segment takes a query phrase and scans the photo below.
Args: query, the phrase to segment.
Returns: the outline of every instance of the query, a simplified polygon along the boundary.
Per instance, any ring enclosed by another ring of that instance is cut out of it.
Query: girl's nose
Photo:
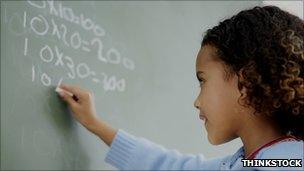
[[[197,98],[194,102],[194,107],[198,109],[199,109],[199,105],[200,107],[199,102]]]

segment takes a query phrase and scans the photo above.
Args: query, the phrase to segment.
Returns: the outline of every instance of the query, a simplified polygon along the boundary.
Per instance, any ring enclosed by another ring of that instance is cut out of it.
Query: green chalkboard
[[[193,105],[198,91],[198,87],[195,78],[195,58],[200,45],[202,33],[222,20],[245,8],[259,5],[260,1],[195,1],[191,2],[183,1],[127,1],[123,2],[95,1],[1,1],[1,169],[50,169],[54,170],[73,169],[115,169],[103,161],[109,147],[75,121],[65,103],[60,100],[54,90],[60,80],[64,83],[79,85],[94,92],[98,115],[115,127],[127,130],[133,134],[147,138],[164,145],[169,148],[176,148],[185,153],[203,153],[207,158],[233,152],[238,146],[237,142],[227,148],[221,148],[217,151],[208,143],[206,136]]]

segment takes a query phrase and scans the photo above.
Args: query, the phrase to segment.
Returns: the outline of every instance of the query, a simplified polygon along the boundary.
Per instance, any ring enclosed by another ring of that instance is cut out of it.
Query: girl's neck
[[[265,117],[264,119],[257,121],[256,119],[255,122],[250,122],[246,123],[243,129],[239,132],[239,136],[241,139],[243,143],[244,147],[245,158],[246,158],[252,153],[260,147],[268,143],[269,142],[281,137],[285,135],[280,132],[280,131],[279,127],[269,121],[265,121]]]

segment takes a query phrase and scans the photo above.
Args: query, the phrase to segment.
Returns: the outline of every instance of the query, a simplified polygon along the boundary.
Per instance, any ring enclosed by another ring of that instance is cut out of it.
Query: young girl
[[[143,138],[133,136],[122,130],[115,129],[103,121],[96,113],[92,93],[76,86],[62,85],[61,88],[74,94],[78,100],[64,93],[60,93],[61,98],[66,101],[72,110],[74,116],[82,125],[102,139],[110,148],[105,160],[116,168],[126,170],[142,169],[147,170],[166,170],[170,169],[179,170],[244,170],[242,159],[301,159],[300,163],[291,167],[280,167],[279,162],[267,169],[294,169],[303,170],[304,106],[304,22],[297,17],[274,6],[264,6],[242,11],[236,15],[219,23],[219,25],[207,31],[203,39],[196,61],[196,74],[200,84],[201,90],[194,104],[199,111],[199,116],[204,122],[208,135],[208,139],[211,144],[218,145],[240,137],[243,145],[235,154],[213,159],[205,159],[200,155],[184,155],[175,150],[168,150]],[[256,166],[249,169],[263,169]]]

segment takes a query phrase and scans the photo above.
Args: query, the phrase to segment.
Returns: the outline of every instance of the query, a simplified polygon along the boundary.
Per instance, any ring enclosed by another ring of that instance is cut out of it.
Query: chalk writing
[[[90,54],[88,56],[96,56],[96,60],[99,61],[105,65],[118,65],[131,71],[135,69],[135,64],[133,60],[122,55],[121,51],[117,48],[112,46],[105,48],[104,43],[105,40],[101,38],[107,35],[105,30],[91,18],[82,13],[77,13],[70,7],[68,7],[57,1],[35,1],[27,0],[28,5],[41,11],[43,13],[33,14],[23,10],[21,17],[15,13],[8,19],[12,26],[12,22],[19,23],[23,27],[26,32],[27,28],[31,33],[40,37],[51,37],[55,40],[60,42],[61,44],[54,45],[45,42],[44,41],[40,47],[35,44],[36,49],[32,52],[29,46],[30,41],[27,35],[24,39],[23,56],[39,57],[43,63],[56,68],[63,68],[66,72],[66,76],[62,75],[60,76],[71,79],[87,79],[87,78],[96,84],[100,84],[105,91],[110,91],[123,92],[126,88],[126,78],[119,78],[115,75],[108,75],[107,73],[97,74],[90,64],[86,60],[86,56],[80,58],[86,61],[78,61],[79,57],[74,54],[68,54],[64,50],[68,48]],[[36,71],[37,67],[33,63],[31,70],[31,81],[34,82],[38,77],[43,86],[51,86],[53,81],[52,78],[56,78],[57,76],[50,75],[47,71]],[[84,36],[82,31],[76,30],[74,25],[72,30],[67,22],[77,25],[85,31],[94,33],[93,37]],[[22,34],[19,29],[17,33]],[[49,16],[45,14],[49,12]],[[57,19],[63,19],[60,21]]]
[[[28,55],[27,54],[28,44],[28,38],[25,38],[24,51],[24,56]]]

